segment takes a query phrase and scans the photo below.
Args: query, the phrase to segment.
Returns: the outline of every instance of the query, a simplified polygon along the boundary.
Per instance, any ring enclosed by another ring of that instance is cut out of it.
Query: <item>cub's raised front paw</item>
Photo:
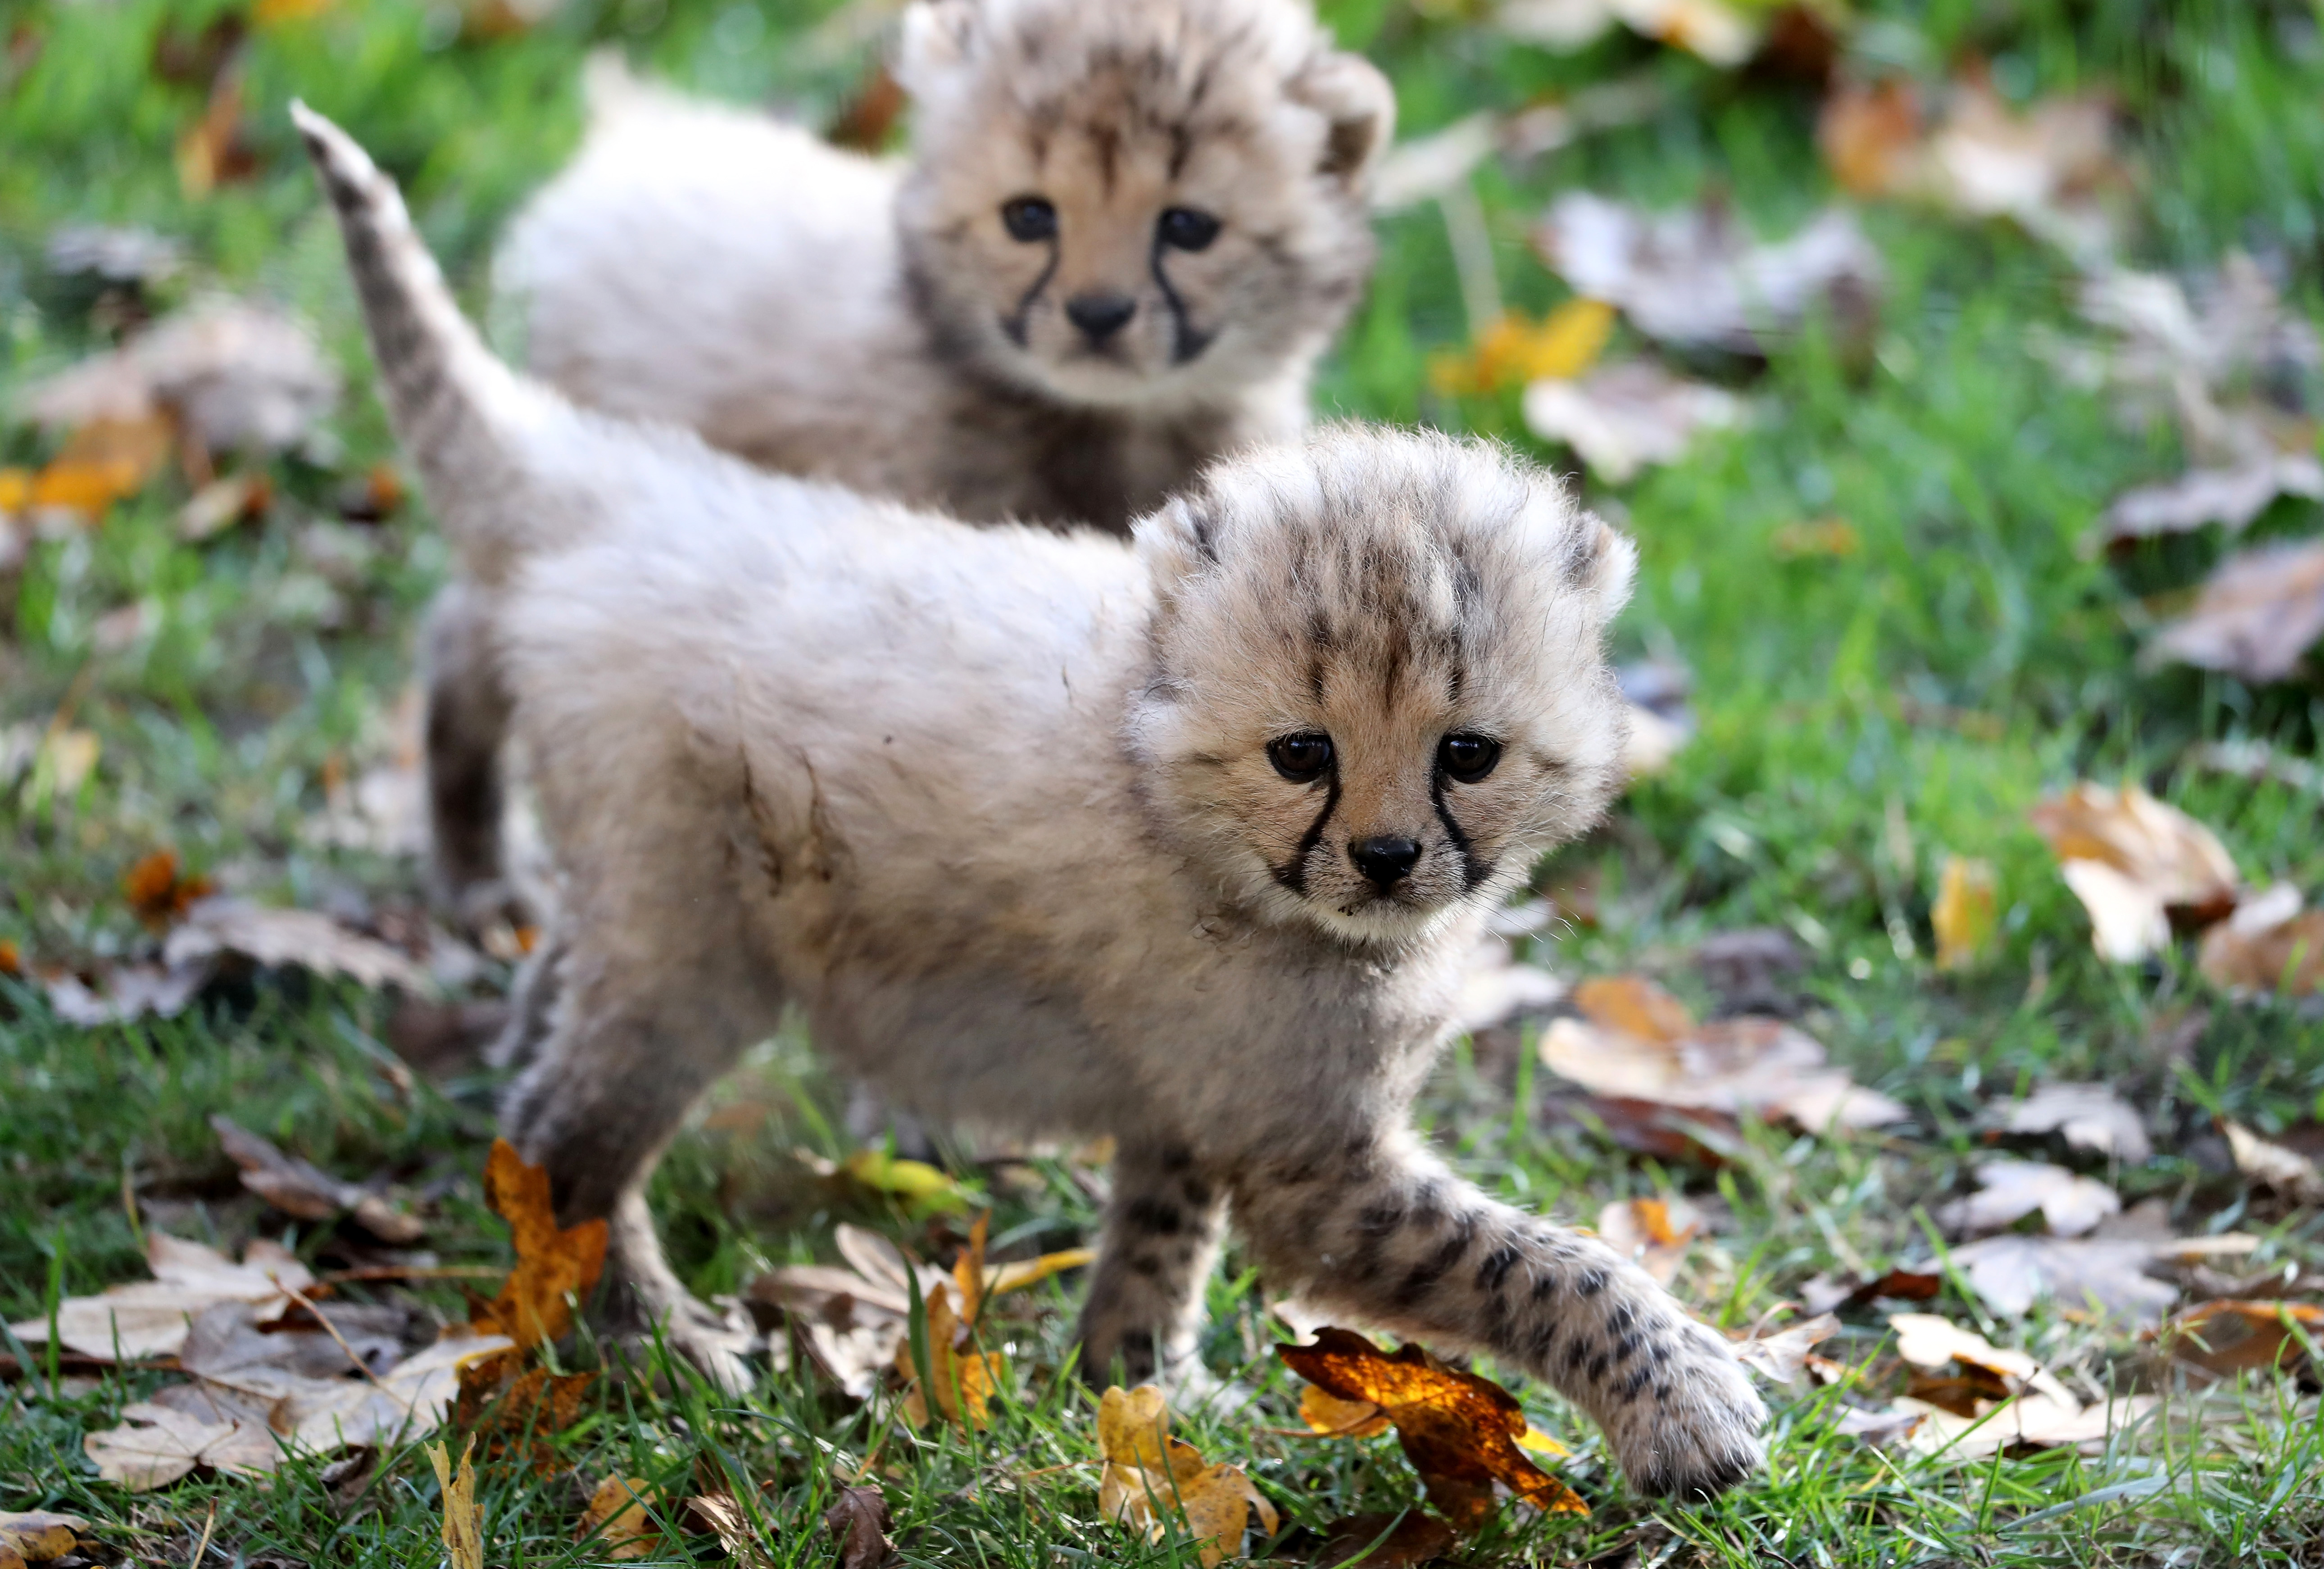
[[[1598,1417],[1628,1482],[1645,1496],[1706,1500],[1743,1481],[1764,1463],[1767,1413],[1747,1372],[1715,1331],[1687,1319],[1676,1329],[1646,1379],[1625,1378],[1605,1389]]]

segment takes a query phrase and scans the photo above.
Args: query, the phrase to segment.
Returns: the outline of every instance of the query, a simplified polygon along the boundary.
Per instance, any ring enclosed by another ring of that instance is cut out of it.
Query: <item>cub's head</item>
[[[1421,937],[1463,902],[1501,898],[1545,849],[1595,822],[1619,782],[1625,711],[1603,651],[1605,628],[1628,595],[1636,553],[1627,540],[1574,505],[1559,481],[1487,444],[1346,425],[1316,432],[1305,444],[1221,462],[1194,490],[1138,524],[1138,542],[1157,589],[1150,675],[1128,719],[1129,745],[1146,771],[1149,800],[1176,840],[1248,906],[1361,943],[1392,946]]]
[[[913,290],[943,345],[997,377],[1076,405],[1120,406],[1193,401],[1264,381],[1318,354],[1354,303],[1373,259],[1364,193],[1372,162],[1391,132],[1395,106],[1385,79],[1360,57],[1331,50],[1305,0],[918,0],[907,13],[898,74],[915,99],[915,159],[898,210]]]

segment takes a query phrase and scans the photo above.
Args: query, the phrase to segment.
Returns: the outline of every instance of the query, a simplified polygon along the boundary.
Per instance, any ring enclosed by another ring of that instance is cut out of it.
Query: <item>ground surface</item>
[[[1647,972],[1707,1014],[1723,997],[1692,954],[1713,934],[1768,926],[1791,934],[1806,964],[1775,1000],[1911,1122],[1827,1139],[1749,1126],[1717,1166],[1640,1154],[1572,1116],[1522,1034],[1489,1034],[1447,1063],[1426,1100],[1435,1135],[1465,1169],[1518,1203],[1589,1223],[1615,1198],[1688,1195],[1711,1219],[1678,1288],[1723,1326],[1750,1325],[1814,1278],[1929,1260],[1939,1201],[1968,1190],[1981,1109],[2045,1081],[2110,1082],[2138,1106],[2158,1152],[2135,1166],[2031,1144],[2163,1210],[2173,1235],[2257,1235],[2223,1277],[2324,1261],[2324,1214],[2252,1191],[2213,1129],[2222,1116],[2296,1141],[2324,1112],[2324,1029],[2312,1004],[2230,1000],[2197,975],[2186,945],[2137,965],[2103,963],[2026,810],[2076,778],[2139,781],[2215,827],[2249,881],[2324,885],[2315,795],[2201,767],[2200,743],[2257,739],[2292,765],[2315,756],[2320,710],[2312,669],[2267,687],[2139,662],[2139,632],[2224,549],[2215,529],[2110,558],[2080,547],[2109,496],[2185,466],[2169,420],[2132,427],[2036,352],[2043,331],[2074,333],[2073,263],[2017,225],[1876,202],[1863,217],[1887,271],[1876,328],[1787,333],[1767,356],[1681,362],[1750,398],[1754,420],[1592,500],[1628,518],[1646,560],[1623,650],[1692,669],[1696,738],[1597,835],[1542,871],[1568,922],[1534,956],[1568,976]],[[0,772],[0,930],[24,976],[66,965],[93,979],[152,946],[122,878],[155,849],[256,900],[319,909],[407,941],[423,908],[410,857],[323,844],[312,826],[392,749],[412,623],[445,562],[420,508],[349,506],[347,490],[388,453],[335,247],[282,112],[294,93],[341,121],[408,184],[423,230],[476,300],[496,226],[574,142],[579,60],[603,41],[703,91],[768,100],[828,125],[862,80],[868,32],[798,5],[576,0],[537,26],[462,32],[456,6],[276,5],[247,37],[231,4],[30,0],[0,21],[0,380],[19,386],[106,345],[123,307],[54,278],[43,247],[69,222],[140,225],[181,243],[189,267],[150,294],[164,311],[211,281],[289,301],[316,323],[355,388],[327,423],[340,448],[278,460],[267,519],[186,543],[175,527],[188,482],[170,470],[90,528],[48,531],[0,577],[0,725],[97,737],[97,762],[70,789],[19,758]],[[220,1110],[342,1177],[387,1176],[421,1204],[443,1263],[506,1262],[479,1186],[494,1084],[454,1046],[406,1073],[428,1020],[353,986],[272,974],[215,988],[179,1017],[87,1029],[61,1021],[30,980],[0,977],[0,1317],[142,1275],[138,1225],[231,1243],[273,1234],[327,1268],[361,1251],[346,1232],[289,1221],[242,1192],[206,1121]],[[1821,1564],[2324,1562],[2324,1430],[2310,1376],[2209,1389],[2054,1303],[2001,1317],[1953,1281],[1925,1306],[2089,1380],[2178,1391],[2183,1406],[2132,1440],[1963,1464],[1836,1435],[1835,1390],[1780,1389],[1771,1475],[1712,1506],[1648,1509],[1620,1488],[1587,1424],[1536,1389],[1522,1391],[1595,1514],[1502,1522],[1461,1551],[1471,1561]],[[1884,57],[1933,80],[1976,60],[2018,101],[2099,87],[2119,107],[2126,259],[2200,274],[2238,246],[2267,262],[2312,322],[2324,284],[2324,43],[2301,4],[2178,6],[1877,5],[1843,72]],[[1644,118],[1475,176],[1499,291],[1536,311],[1566,295],[1526,245],[1526,226],[1556,192],[1584,188],[1664,207],[1717,191],[1764,233],[1784,235],[1834,194],[1814,140],[1821,85],[1770,65],[1725,70],[1621,31],[1571,57],[1509,42],[1454,1],[1346,0],[1333,19],[1397,78],[1406,134],[1619,79],[1655,88]],[[0,1509],[69,1508],[142,1558],[380,1565],[438,1561],[437,1484],[415,1449],[392,1452],[353,1508],[299,1461],[265,1481],[203,1475],[142,1498],[96,1481],[81,1444],[159,1374],[46,1382],[36,1352],[0,1395]],[[547,1474],[487,1472],[489,1560],[576,1562],[577,1488],[614,1470],[666,1482],[716,1467],[765,1487],[783,1562],[827,1561],[814,1518],[888,1419],[791,1374],[738,1404],[600,1381]],[[1053,1374],[1076,1288],[1067,1276],[1010,1318],[1021,1392],[982,1434],[888,1437],[881,1475],[907,1560],[1014,1564],[1193,1557],[1184,1542],[1148,1548],[1098,1515],[1085,1397]],[[943,1264],[964,1230],[816,1178],[792,1150],[844,1156],[835,1087],[791,1040],[758,1054],[671,1154],[653,1195],[681,1268],[701,1293],[733,1291],[770,1263],[830,1258],[833,1220],[866,1223]],[[1328,1521],[1417,1498],[1394,1446],[1286,1437],[1297,1385],[1260,1353],[1277,1330],[1233,1260],[1213,1286],[1209,1362],[1262,1392],[1191,1427],[1205,1452],[1244,1464],[1286,1515],[1273,1555],[1311,1554]],[[1379,277],[1323,385],[1327,408],[1526,437],[1516,388],[1453,398],[1430,389],[1425,355],[1469,331],[1445,221],[1427,202],[1386,219]],[[994,1209],[995,1253],[1017,1257],[1087,1236],[1101,1173],[1050,1158],[954,1168]],[[1930,917],[1949,854],[1993,864],[2000,929],[1968,969],[1935,968]],[[220,71],[237,72],[245,115],[214,190],[188,177],[186,131],[221,99]],[[1881,1311],[1861,1306],[1825,1352],[1902,1388]],[[2262,533],[2314,532],[2317,505],[2287,500],[2263,516]],[[0,463],[39,465],[54,441],[10,424]],[[1798,524],[1843,519],[1852,549],[1798,549]],[[458,1315],[443,1282],[392,1288]],[[494,962],[465,992],[487,1000],[506,977]]]

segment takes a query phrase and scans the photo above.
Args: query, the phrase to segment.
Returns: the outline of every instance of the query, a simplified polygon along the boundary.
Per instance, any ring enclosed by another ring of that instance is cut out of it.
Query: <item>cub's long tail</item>
[[[575,417],[554,395],[519,378],[493,355],[458,309],[434,260],[414,230],[395,184],[351,138],[326,118],[294,100],[290,110],[337,214],[392,425],[407,455],[419,469],[424,492],[472,577],[497,585],[529,551],[549,543],[549,528],[569,541],[576,521],[564,509],[542,505],[545,475],[528,458],[546,448],[547,427]]]

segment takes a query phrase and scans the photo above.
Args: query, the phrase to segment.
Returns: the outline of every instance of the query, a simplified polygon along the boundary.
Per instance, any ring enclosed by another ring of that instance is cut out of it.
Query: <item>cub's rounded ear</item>
[[[1352,187],[1360,185],[1392,135],[1396,116],[1394,94],[1386,78],[1364,58],[1347,51],[1326,51],[1315,55],[1288,85],[1288,96],[1320,111],[1329,125],[1317,171]]]
[[[893,67],[898,82],[914,97],[927,97],[946,78],[968,63],[973,54],[981,21],[979,0],[914,0],[904,12]]]
[[[1209,498],[1176,496],[1133,525],[1134,544],[1159,597],[1167,603],[1178,585],[1220,565],[1216,520]]]
[[[1580,520],[1581,526],[1593,535],[1587,548],[1589,559],[1583,570],[1588,586],[1599,602],[1606,620],[1610,622],[1627,604],[1633,591],[1637,564],[1637,551],[1633,540],[1593,515],[1585,513]]]

